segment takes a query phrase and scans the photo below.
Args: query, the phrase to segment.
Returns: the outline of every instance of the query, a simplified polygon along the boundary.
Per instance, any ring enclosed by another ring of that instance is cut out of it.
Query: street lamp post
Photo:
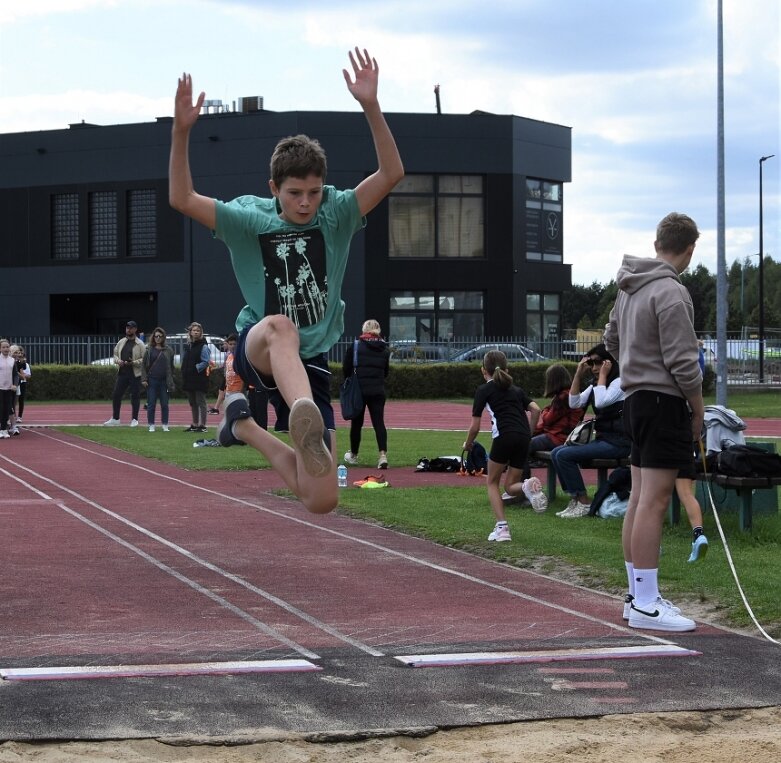
[[[763,183],[762,166],[765,161],[776,155],[762,156],[759,160],[759,273],[758,271],[759,282],[759,383],[764,384],[764,346],[765,342],[764,327],[764,292],[763,269],[764,252],[763,245]]]

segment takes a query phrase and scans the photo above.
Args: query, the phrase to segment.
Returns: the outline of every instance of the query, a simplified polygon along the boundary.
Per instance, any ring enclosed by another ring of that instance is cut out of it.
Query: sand
[[[119,761],[126,763],[217,763],[248,763],[253,760],[274,763],[656,763],[775,763],[781,760],[781,706],[749,710],[611,715],[598,718],[537,721],[439,731],[424,737],[393,737],[344,742],[316,743],[301,740],[256,743],[238,746],[173,745],[153,740],[55,743],[28,743],[8,742],[0,745],[0,763],[31,761],[39,763],[105,763]]]

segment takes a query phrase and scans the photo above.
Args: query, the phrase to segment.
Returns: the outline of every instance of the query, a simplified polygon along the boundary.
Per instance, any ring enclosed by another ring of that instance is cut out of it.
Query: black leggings
[[[13,404],[16,394],[16,390],[0,390],[0,430],[8,430],[9,418],[13,411]]]
[[[357,454],[359,450],[365,411],[368,408],[372,425],[375,431],[376,438],[379,451],[387,451],[387,430],[384,421],[385,394],[364,396],[364,407],[359,416],[351,420],[350,435],[350,449],[352,454]]]
[[[19,387],[19,393],[16,399],[17,401],[17,417],[21,419],[23,417],[23,413],[25,404],[26,386],[27,382],[20,382]]]

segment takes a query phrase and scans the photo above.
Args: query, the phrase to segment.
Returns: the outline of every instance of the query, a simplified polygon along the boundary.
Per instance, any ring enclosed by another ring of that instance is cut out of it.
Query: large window
[[[389,337],[393,340],[415,340],[419,342],[450,340],[460,337],[482,336],[484,323],[483,308],[483,293],[476,291],[403,291],[390,293],[390,316]]]
[[[114,258],[118,257],[117,242],[117,193],[113,191],[103,191],[89,193],[89,258]]]
[[[159,257],[158,245],[160,221],[157,212],[158,189],[154,188],[91,190],[87,192],[74,192],[52,193],[50,199],[51,258],[58,261],[78,261],[86,259],[101,261],[129,258]],[[85,243],[85,252],[80,251],[79,242]]]
[[[526,302],[526,335],[528,342],[541,347],[540,352],[551,357],[556,357],[557,348],[560,337],[560,295],[548,293],[527,293]],[[551,344],[549,348],[545,348],[547,344]]]
[[[51,248],[53,260],[78,260],[79,256],[79,197],[77,193],[62,193],[51,196]]]
[[[484,258],[484,198],[482,177],[474,175],[408,175],[396,186],[389,199],[390,257],[432,258],[437,257]]]
[[[157,246],[156,233],[157,229],[156,208],[156,192],[152,189],[128,190],[127,199],[128,252],[129,257],[144,257],[155,256],[157,252]]]
[[[562,212],[562,184],[538,179],[527,178],[525,207],[526,223],[526,260],[561,263],[563,259]]]

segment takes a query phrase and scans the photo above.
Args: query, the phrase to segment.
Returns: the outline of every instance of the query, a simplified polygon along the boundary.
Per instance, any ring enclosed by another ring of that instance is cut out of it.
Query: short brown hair
[[[300,133],[299,135],[286,137],[278,142],[271,157],[270,170],[271,179],[278,188],[289,177],[304,179],[313,174],[325,181],[327,169],[327,164],[325,152],[318,141]]]
[[[696,224],[688,215],[677,213],[670,213],[659,222],[656,233],[656,243],[658,250],[679,254],[683,253],[687,248],[695,243],[700,235]]]

